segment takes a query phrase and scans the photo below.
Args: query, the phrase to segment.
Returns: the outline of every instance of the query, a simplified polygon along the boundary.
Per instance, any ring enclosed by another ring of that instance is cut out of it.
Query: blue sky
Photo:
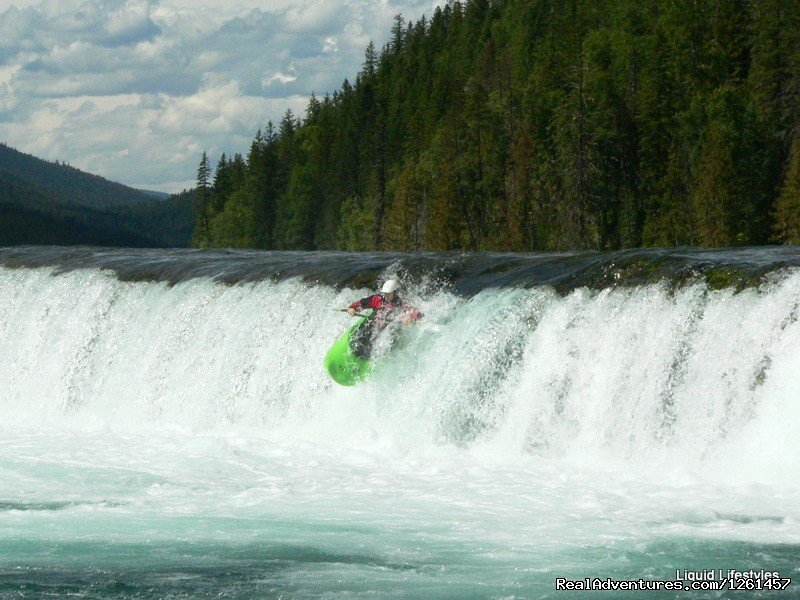
[[[64,160],[79,168],[133,186],[172,192],[190,186],[203,149],[215,157],[223,152],[246,151],[256,130],[269,120],[278,121],[287,107],[302,115],[311,91],[320,95],[338,88],[344,78],[353,76],[362,64],[364,46],[372,39],[381,46],[388,37],[393,16],[398,13],[415,20],[444,0],[220,0],[70,0],[0,1],[0,140],[18,149],[50,160]]]

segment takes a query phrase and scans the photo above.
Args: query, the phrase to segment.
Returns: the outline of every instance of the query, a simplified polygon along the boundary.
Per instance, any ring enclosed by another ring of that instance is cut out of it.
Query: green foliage
[[[396,17],[386,47],[367,46],[362,70],[332,95],[310,99],[304,120],[287,111],[277,130],[257,134],[247,158],[220,159],[205,205],[199,201],[195,245],[251,245],[259,248],[525,251],[685,245],[718,246],[768,243],[775,235],[786,243],[800,243],[800,202],[797,198],[800,149],[789,150],[800,131],[800,3],[775,0],[488,0],[451,1],[416,23]]]
[[[211,237],[219,247],[253,247],[257,245],[257,225],[252,200],[244,190],[236,190],[226,202],[222,211],[214,216],[210,225]]]
[[[341,223],[338,229],[337,246],[343,250],[358,251],[373,249],[373,241],[372,232],[374,228],[374,215],[368,203],[360,199],[351,197],[344,200],[341,206]]]
[[[776,222],[775,226],[778,240],[786,244],[800,245],[800,136],[798,136],[793,143],[785,178],[776,205]]]

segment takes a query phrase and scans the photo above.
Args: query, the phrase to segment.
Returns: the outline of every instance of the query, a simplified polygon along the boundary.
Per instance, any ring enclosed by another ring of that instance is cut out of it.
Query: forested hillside
[[[47,162],[0,144],[0,245],[31,244],[78,244],[108,246],[177,247],[188,245],[193,225],[192,194],[184,194],[165,199],[156,197],[154,192],[140,191],[79,170],[63,164]]]
[[[23,245],[75,245],[147,247],[153,244],[146,239],[117,225],[115,216],[95,209],[72,205],[64,199],[46,190],[34,187],[6,173],[0,173],[0,246]]]
[[[378,51],[370,44],[361,72],[332,95],[311,98],[302,120],[288,112],[279,124],[258,133],[247,156],[222,157],[214,173],[205,155],[198,173],[198,205],[194,241],[198,246],[248,246],[266,248],[420,250],[476,249],[517,251],[686,245],[713,246],[800,242],[800,2],[775,0],[470,0],[450,3],[415,24],[395,19],[389,43]]]

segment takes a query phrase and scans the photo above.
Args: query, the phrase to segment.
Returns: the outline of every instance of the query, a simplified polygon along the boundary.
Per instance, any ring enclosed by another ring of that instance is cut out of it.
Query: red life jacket
[[[376,326],[381,329],[385,328],[391,321],[409,316],[413,319],[419,319],[422,315],[417,309],[403,304],[398,295],[395,295],[394,301],[390,301],[381,294],[375,294],[352,303],[348,308],[361,309],[365,309],[370,308],[374,310],[374,314],[373,318]]]

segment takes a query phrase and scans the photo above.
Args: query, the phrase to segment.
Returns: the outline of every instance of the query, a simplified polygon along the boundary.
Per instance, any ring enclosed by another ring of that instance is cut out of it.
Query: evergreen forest
[[[367,46],[361,71],[324,97],[311,96],[304,115],[287,114],[256,133],[248,152],[211,159],[204,153],[198,169],[193,245],[200,247],[244,247],[286,249],[527,251],[682,246],[710,247],[800,242],[800,2],[781,0],[453,0],[414,23],[397,16],[384,47]]]

